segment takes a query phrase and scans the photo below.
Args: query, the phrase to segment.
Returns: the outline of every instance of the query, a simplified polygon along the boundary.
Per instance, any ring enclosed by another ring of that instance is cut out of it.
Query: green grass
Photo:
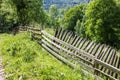
[[[6,34],[1,34],[0,37],[0,43],[1,41],[0,48],[0,55],[2,56],[3,60],[3,67],[5,68],[6,80],[93,80],[92,77],[85,76],[80,70],[76,70],[71,68],[64,64],[60,62],[56,59],[50,55],[50,54],[40,47],[40,45],[33,41],[32,42],[28,33],[21,33],[14,36]]]

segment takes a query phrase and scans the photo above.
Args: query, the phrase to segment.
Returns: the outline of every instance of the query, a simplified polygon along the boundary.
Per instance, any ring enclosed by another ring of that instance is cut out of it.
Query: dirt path
[[[5,80],[5,76],[4,71],[2,64],[2,57],[0,55],[0,80]],[[0,45],[2,41],[2,40],[0,37]]]
[[[0,57],[0,80],[5,80],[5,76],[4,71],[2,64],[2,57]]]

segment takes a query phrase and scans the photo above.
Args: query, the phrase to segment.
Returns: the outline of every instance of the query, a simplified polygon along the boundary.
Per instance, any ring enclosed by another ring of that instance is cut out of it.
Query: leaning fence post
[[[94,80],[98,80],[98,76],[99,74],[97,70],[95,69],[98,69],[99,65],[96,60],[95,58],[94,60],[94,66],[93,64],[94,69],[94,73],[95,77]]]
[[[40,46],[42,43],[42,38],[43,32],[42,34],[42,29],[40,29]]]

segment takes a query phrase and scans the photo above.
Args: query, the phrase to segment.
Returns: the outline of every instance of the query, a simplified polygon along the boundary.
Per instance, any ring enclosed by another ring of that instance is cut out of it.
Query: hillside
[[[36,43],[36,42],[30,40],[30,37],[28,33],[20,33],[15,36],[14,36],[7,34],[0,34],[0,41],[2,41],[2,43],[0,45],[0,55],[2,56],[3,60],[3,66],[5,70],[6,80],[89,80],[93,80],[93,76],[91,79],[90,76],[84,75],[82,71],[81,70],[77,70],[73,69],[68,66],[67,66],[60,62],[56,59],[53,57]]]
[[[91,0],[43,0],[44,8],[45,10],[49,10],[50,5],[55,5],[59,8],[70,7],[74,6],[80,3],[87,3]]]

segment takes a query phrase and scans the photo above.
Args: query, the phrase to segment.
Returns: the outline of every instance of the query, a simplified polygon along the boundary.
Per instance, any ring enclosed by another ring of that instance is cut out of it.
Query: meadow
[[[3,60],[3,66],[5,70],[6,80],[93,80],[93,78],[85,75],[81,70],[81,69],[78,70],[70,68],[70,67],[59,61],[42,48],[41,48],[39,44],[34,41],[32,41],[29,33],[25,32],[24,33],[20,33],[14,36],[9,34],[0,34],[0,43],[1,41],[0,48],[0,56],[2,56]]]

